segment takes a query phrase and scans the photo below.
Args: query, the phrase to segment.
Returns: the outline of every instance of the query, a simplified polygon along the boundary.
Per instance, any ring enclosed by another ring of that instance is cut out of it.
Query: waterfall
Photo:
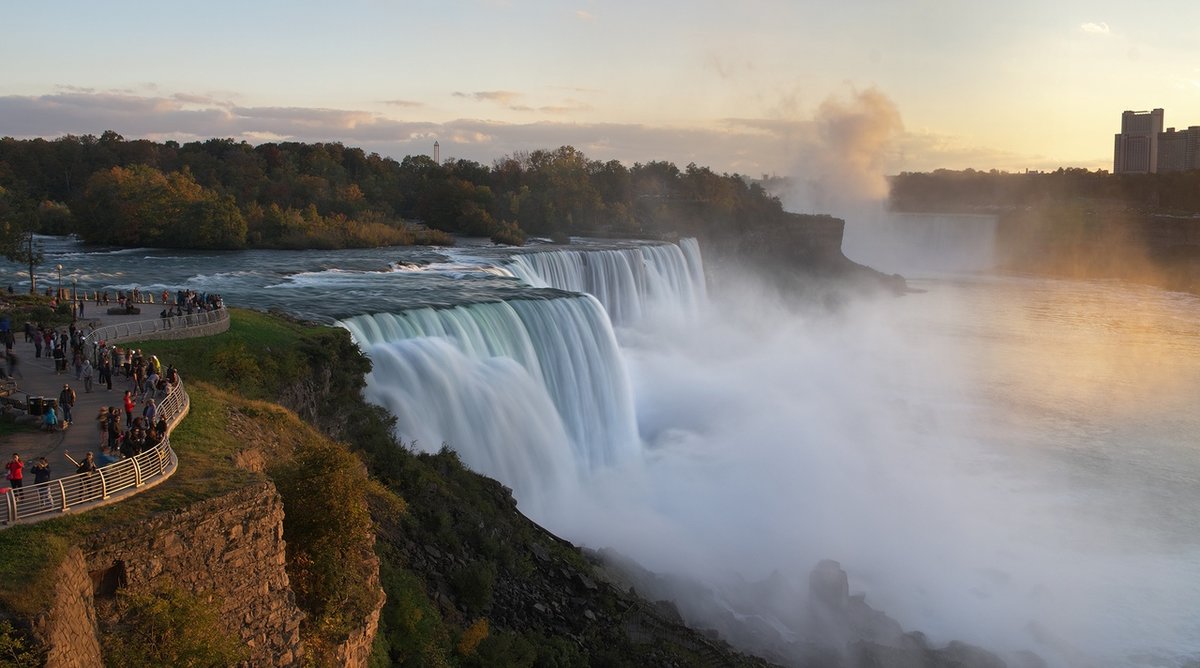
[[[640,452],[629,379],[610,324],[599,302],[588,295],[549,299],[519,299],[506,302],[465,305],[443,309],[424,308],[352,317],[341,322],[373,360],[374,368],[368,378],[367,399],[385,406],[397,417],[399,436],[406,441],[417,440],[419,448],[435,450],[444,442],[452,446],[472,468],[501,480],[526,498],[602,467],[617,465]]]
[[[536,287],[550,287],[593,295],[605,308],[613,324],[630,325],[640,321],[651,312],[667,312],[686,317],[693,317],[706,296],[703,268],[699,247],[695,239],[688,238],[681,241],[679,246],[671,244],[657,244],[618,249],[566,250],[561,249],[520,254],[511,258],[508,268],[513,275]]]
[[[843,240],[843,251],[848,258],[885,272],[896,272],[909,276],[948,273],[989,271],[996,266],[995,241],[996,217],[989,215],[951,214],[907,214],[880,212],[873,216],[866,214],[848,219]]]

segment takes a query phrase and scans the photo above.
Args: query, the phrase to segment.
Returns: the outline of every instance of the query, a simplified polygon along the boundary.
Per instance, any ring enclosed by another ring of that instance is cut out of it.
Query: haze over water
[[[274,306],[320,321],[518,298],[556,301],[598,339],[613,337],[618,369],[588,382],[596,396],[579,405],[553,393],[552,370],[488,355],[464,356],[445,340],[423,337],[378,343],[401,361],[457,359],[471,387],[446,386],[446,396],[467,401],[451,444],[468,460],[513,487],[524,511],[562,536],[593,547],[613,547],[653,570],[691,575],[720,593],[704,595],[738,614],[774,617],[786,638],[791,620],[774,603],[740,598],[735,585],[779,574],[801,594],[818,559],[839,559],[870,604],[939,642],[960,638],[997,651],[1031,649],[1056,665],[1177,665],[1200,652],[1200,414],[1200,298],[1140,286],[999,276],[986,272],[986,234],[956,238],[930,257],[911,247],[856,247],[854,228],[847,232],[847,255],[870,254],[881,269],[905,273],[923,294],[849,301],[837,311],[786,304],[739,276],[713,276],[713,294],[690,309],[651,308],[613,330],[596,304],[553,289],[522,287],[503,252],[490,249],[203,253],[138,250],[100,253],[51,239],[44,268],[62,262],[65,275],[91,287],[191,288],[221,292],[231,305]],[[572,427],[589,405],[606,406],[607,454],[593,457]],[[401,388],[378,358],[369,391],[380,402],[409,391],[415,402],[428,386]],[[984,259],[947,267],[946,255]],[[621,431],[626,400],[634,436]],[[426,370],[451,379],[449,366],[439,363]],[[441,440],[430,434],[417,447],[436,449]],[[936,237],[947,222],[921,224]],[[501,406],[503,396],[532,398]],[[402,434],[418,431],[401,419]]]

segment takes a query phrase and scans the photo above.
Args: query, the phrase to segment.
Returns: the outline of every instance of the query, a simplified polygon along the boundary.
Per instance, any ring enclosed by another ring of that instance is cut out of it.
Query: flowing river
[[[888,227],[888,235],[932,235],[939,244],[888,245],[860,229],[847,230],[847,255],[908,275],[919,294],[846,300],[835,310],[790,304],[743,276],[706,275],[696,243],[579,242],[569,247],[410,249],[212,252],[85,248],[68,239],[46,237],[40,285],[73,285],[86,289],[196,290],[220,293],[230,305],[286,311],[348,329],[374,362],[366,396],[397,415],[399,436],[414,449],[456,448],[470,466],[511,486],[523,512],[560,535],[585,546],[613,548],[653,570],[692,578],[695,601],[680,600],[681,609],[701,625],[705,609],[764,619],[780,642],[802,637],[788,606],[748,585],[771,578],[802,594],[817,560],[838,559],[868,603],[939,643],[960,638],[999,652],[1030,649],[1054,665],[1184,665],[1200,656],[1200,297],[1123,283],[1003,276],[988,272],[988,222],[971,220],[975,233],[946,217]],[[28,287],[20,268],[5,264],[6,278],[18,292]]]

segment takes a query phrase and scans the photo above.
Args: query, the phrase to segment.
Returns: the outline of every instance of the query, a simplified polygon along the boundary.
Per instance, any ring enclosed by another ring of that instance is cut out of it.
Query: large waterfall
[[[703,268],[697,240],[685,237],[678,246],[669,244],[644,245],[620,249],[538,251],[515,255],[508,266],[513,275],[535,287],[549,287],[594,295],[600,302],[614,324],[626,325],[638,322],[652,309],[686,317],[693,315],[706,296]]]
[[[368,379],[367,398],[388,408],[397,417],[400,436],[430,450],[449,443],[469,465],[512,486],[523,501],[599,467],[612,466],[637,455],[639,449],[628,377],[607,317],[596,299],[584,295],[552,299],[525,299],[441,309],[423,308],[401,312],[356,316],[341,322],[373,359],[374,369]]]
[[[912,214],[872,211],[848,216],[843,241],[843,251],[848,258],[886,272],[897,272],[910,278],[923,275],[990,271],[997,263],[995,252],[996,216],[965,214]]]

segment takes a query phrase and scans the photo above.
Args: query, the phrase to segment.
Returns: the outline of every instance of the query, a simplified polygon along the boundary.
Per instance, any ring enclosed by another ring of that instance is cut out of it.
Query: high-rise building
[[[1158,135],[1158,149],[1157,172],[1174,172],[1200,169],[1200,126],[1191,126],[1184,130],[1178,131],[1171,127]]]
[[[1159,108],[1148,112],[1123,111],[1121,133],[1115,136],[1114,159],[1114,173],[1153,173],[1158,171],[1159,137],[1163,130],[1164,109]]]

